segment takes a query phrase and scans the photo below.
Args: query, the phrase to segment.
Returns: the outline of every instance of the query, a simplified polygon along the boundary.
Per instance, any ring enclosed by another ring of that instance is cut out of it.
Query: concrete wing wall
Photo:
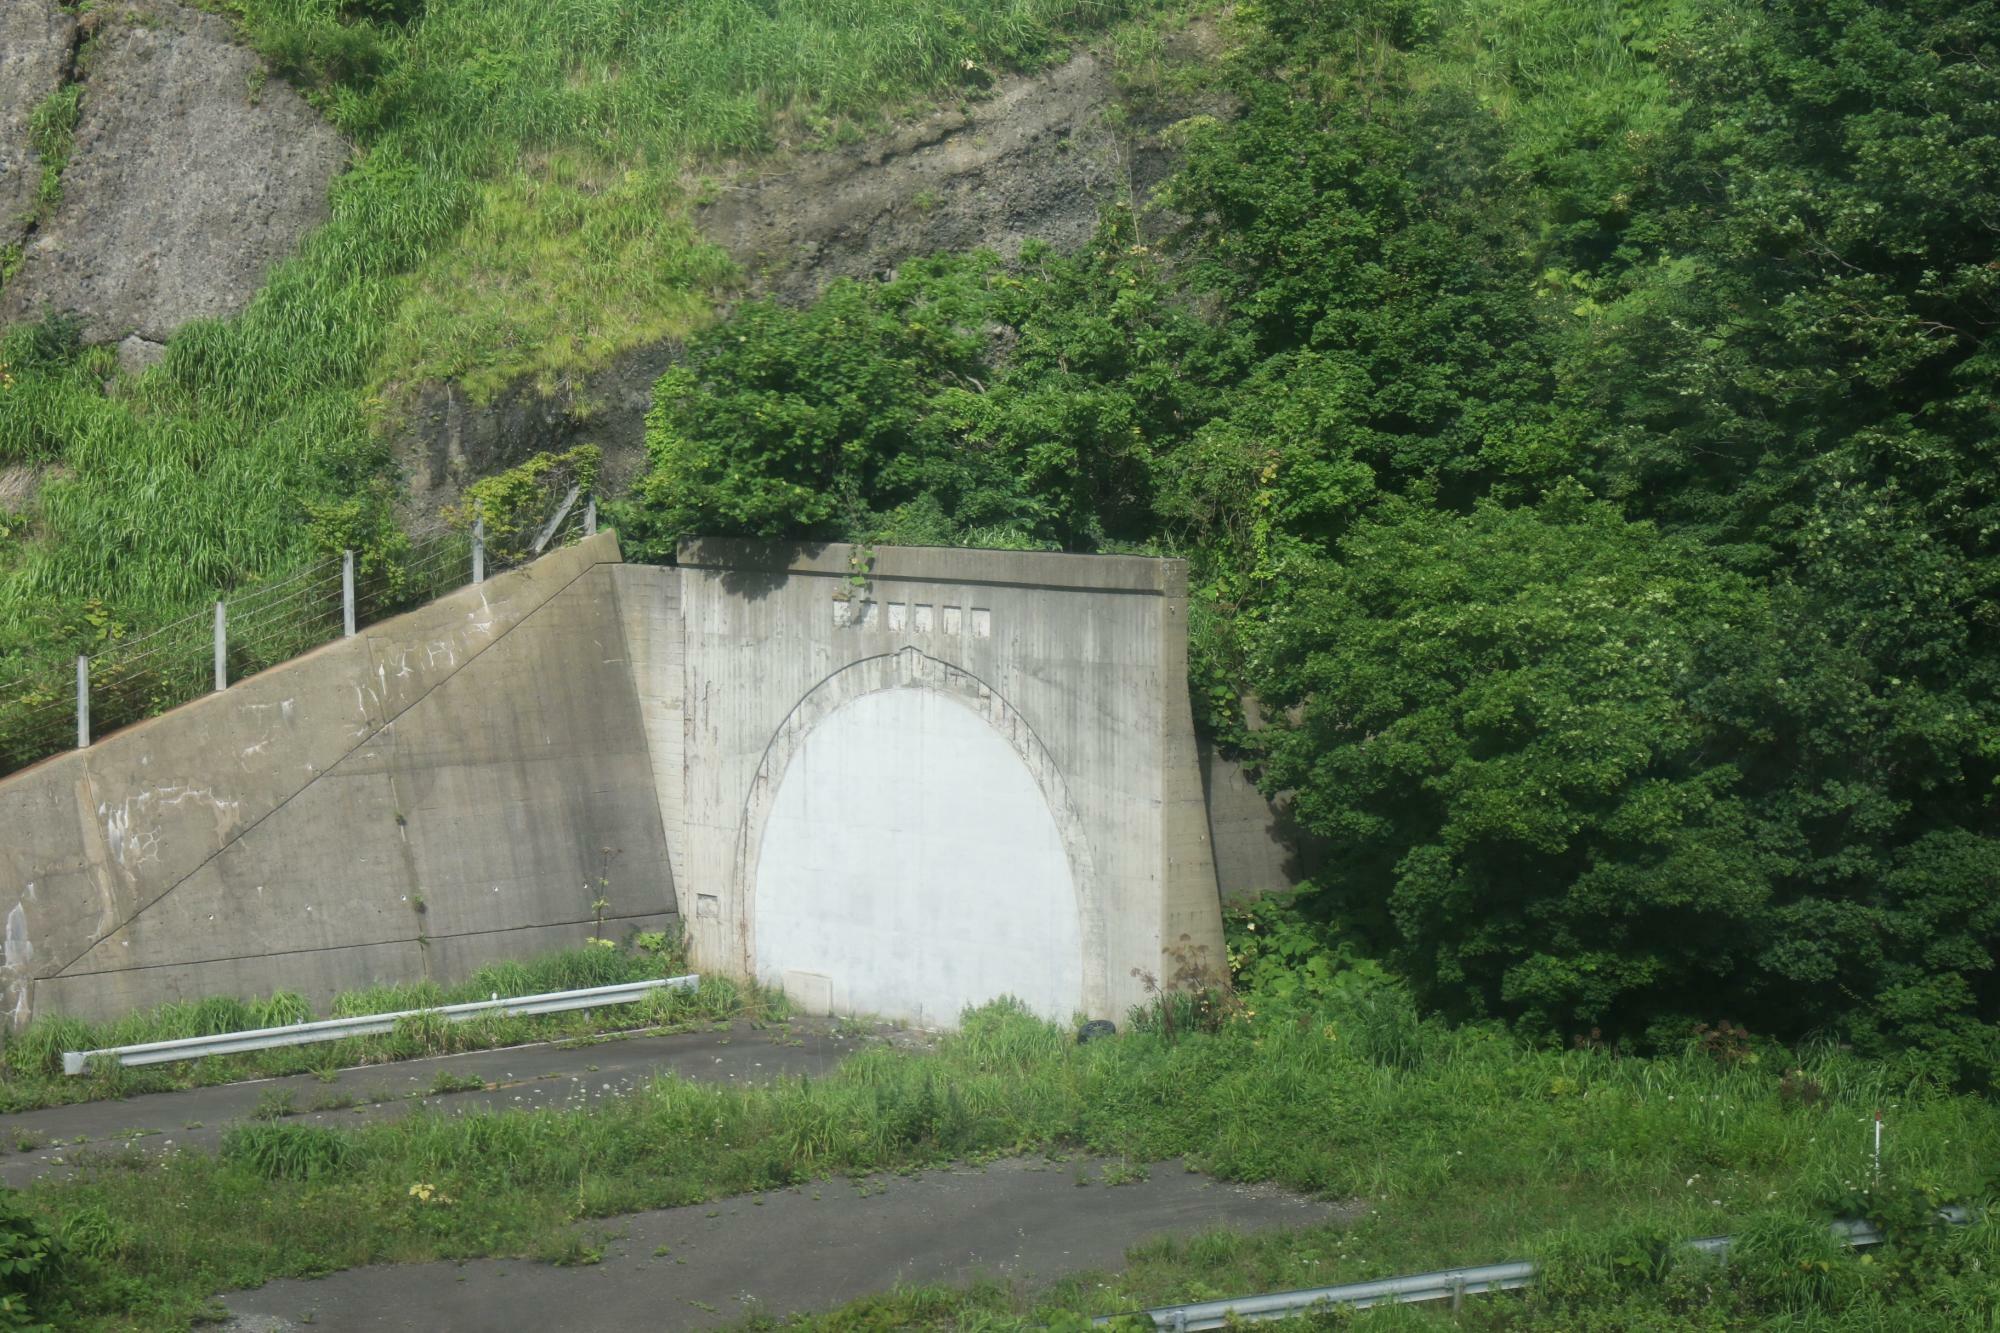
[[[1242,904],[1268,894],[1284,892],[1320,871],[1323,854],[1318,843],[1290,820],[1285,802],[1264,796],[1242,763],[1203,744],[1200,755],[1210,833],[1221,896],[1226,903]]]
[[[321,1003],[339,990],[380,982],[461,978],[486,961],[579,942],[590,933],[593,899],[608,898],[607,922],[621,929],[661,925],[676,912],[672,874],[612,581],[616,539],[605,533],[101,741],[0,782],[0,910],[7,911],[4,982],[16,1022],[39,1010],[104,1016],[177,998],[290,989]]]

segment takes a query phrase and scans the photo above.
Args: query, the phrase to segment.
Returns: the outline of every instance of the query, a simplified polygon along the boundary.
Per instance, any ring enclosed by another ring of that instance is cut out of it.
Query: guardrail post
[[[477,585],[484,582],[484,534],[483,517],[475,517],[472,536],[472,582]]]
[[[87,748],[90,742],[89,681],[89,659],[87,655],[79,655],[76,660],[77,673],[76,682],[77,687],[76,702],[77,749]]]
[[[226,603],[219,599],[214,605],[214,690],[219,693],[227,688],[227,642]]]
[[[353,637],[356,633],[356,606],[354,550],[343,550],[342,580],[343,620],[345,637]]]
[[[594,536],[597,530],[597,504],[593,495],[587,502],[584,519],[584,530],[586,536]]]

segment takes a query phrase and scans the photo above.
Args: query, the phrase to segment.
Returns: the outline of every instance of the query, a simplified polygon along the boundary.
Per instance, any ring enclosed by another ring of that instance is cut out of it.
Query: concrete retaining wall
[[[1204,745],[1200,753],[1208,821],[1220,893],[1224,903],[1241,903],[1290,888],[1319,871],[1324,856],[1314,841],[1295,826],[1283,805],[1264,796],[1242,764]]]
[[[673,882],[612,581],[616,539],[605,534],[395,619],[0,783],[0,895],[6,919],[4,986],[16,1022],[39,1010],[104,1016],[173,999],[294,989],[321,1003],[340,990],[379,982],[461,978],[486,961],[581,942],[590,932],[592,900],[602,894],[618,927],[663,925],[675,912]]]

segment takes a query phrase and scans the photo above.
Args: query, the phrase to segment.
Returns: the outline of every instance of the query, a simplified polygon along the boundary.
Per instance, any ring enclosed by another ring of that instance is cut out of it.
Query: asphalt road
[[[823,1309],[907,1283],[963,1283],[986,1275],[1038,1285],[1075,1273],[1119,1268],[1129,1248],[1159,1235],[1311,1225],[1336,1215],[1340,1208],[1268,1188],[1217,1183],[1176,1163],[1157,1164],[1140,1179],[1107,1186],[1102,1162],[1021,1160],[912,1175],[833,1180],[785,1191],[579,1224],[587,1235],[605,1239],[601,1264],[561,1268],[522,1260],[375,1266],[224,1295],[233,1333],[286,1333],[290,1330],[534,1330],[709,1329],[760,1313],[777,1316]],[[827,1073],[855,1049],[882,1041],[922,1042],[912,1035],[799,1019],[789,1024],[523,1047],[349,1069],[329,1080],[303,1075],[0,1116],[0,1178],[13,1185],[72,1170],[91,1154],[212,1149],[227,1126],[287,1102],[300,1123],[359,1124],[400,1116],[421,1105],[447,1110],[575,1106],[618,1095],[660,1074],[737,1084]]]
[[[1039,1285],[1070,1274],[1120,1268],[1128,1248],[1160,1235],[1312,1225],[1335,1216],[1338,1208],[1275,1189],[1219,1183],[1172,1162],[1157,1164],[1140,1180],[1113,1186],[1102,1183],[1102,1162],[1015,1159],[983,1167],[829,1182],[751,1197],[645,1213],[585,1226],[616,1231],[599,1264],[579,1268],[500,1260],[367,1267],[312,1280],[284,1280],[226,1297],[230,1333],[288,1333],[292,1330],[400,1330],[461,1333],[711,1329],[759,1314],[778,1316],[824,1309],[904,1284],[961,1283],[985,1276]]]

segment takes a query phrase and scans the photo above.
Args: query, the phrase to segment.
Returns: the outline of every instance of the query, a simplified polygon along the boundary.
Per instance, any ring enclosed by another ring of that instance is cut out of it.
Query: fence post
[[[214,690],[219,693],[227,688],[227,644],[226,603],[219,599],[214,606]]]
[[[356,633],[356,606],[354,550],[348,549],[343,552],[342,577],[343,620],[345,637],[353,637]]]
[[[482,583],[484,578],[484,536],[483,517],[475,517],[472,538],[472,583],[477,584]]]
[[[87,748],[90,743],[89,688],[89,659],[87,655],[79,655],[76,660],[77,674],[76,716],[77,728],[77,749]]]
[[[597,507],[594,494],[587,503],[584,519],[584,530],[586,536],[594,536],[597,530]]]

